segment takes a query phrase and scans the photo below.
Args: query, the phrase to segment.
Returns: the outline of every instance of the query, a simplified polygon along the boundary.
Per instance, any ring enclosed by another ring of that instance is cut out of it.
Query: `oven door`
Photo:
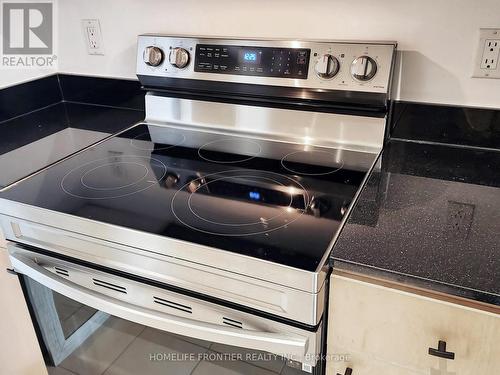
[[[314,330],[281,322],[251,313],[223,306],[217,303],[167,289],[164,285],[107,272],[27,249],[15,244],[8,244],[9,256],[15,271],[20,274],[50,372],[77,374],[185,374],[254,373],[258,374],[323,372],[319,359],[321,352],[321,325]]]

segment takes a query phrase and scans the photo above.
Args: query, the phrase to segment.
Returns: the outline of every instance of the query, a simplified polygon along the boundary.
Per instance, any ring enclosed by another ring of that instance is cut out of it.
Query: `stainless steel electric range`
[[[137,76],[147,91],[145,121],[17,184],[0,195],[1,226],[9,242],[10,259],[16,272],[22,275],[42,341],[46,346],[52,365],[61,363],[111,315],[149,327],[190,338],[276,354],[285,358],[288,364],[307,372],[323,372],[329,266],[329,253],[370,170],[377,167],[377,158],[383,146],[395,44],[387,42],[325,42],[219,39],[143,35],[138,38]],[[70,333],[54,339],[52,319],[43,316],[42,309],[53,302],[45,289],[94,309]]]

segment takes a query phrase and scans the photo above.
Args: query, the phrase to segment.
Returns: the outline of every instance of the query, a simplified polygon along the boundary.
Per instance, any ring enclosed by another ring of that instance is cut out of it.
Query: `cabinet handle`
[[[18,273],[13,269],[8,268],[7,267],[6,272],[12,275],[18,276]]]
[[[453,360],[455,357],[455,353],[446,351],[446,342],[439,339],[438,343],[438,347],[437,349],[431,348],[428,349],[428,353],[431,355],[442,358]]]
[[[352,370],[353,372],[352,368],[347,367],[344,373],[344,375],[352,375]],[[342,375],[338,373],[337,373],[337,375]]]

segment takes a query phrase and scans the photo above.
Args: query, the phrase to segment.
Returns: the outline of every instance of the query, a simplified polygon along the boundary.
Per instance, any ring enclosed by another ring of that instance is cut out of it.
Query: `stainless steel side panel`
[[[327,269],[322,269],[318,272],[309,272],[229,252],[141,232],[122,227],[87,220],[6,200],[0,200],[1,211],[9,215],[0,215],[0,224],[7,239],[33,246],[154,280],[232,302],[310,325],[317,325],[324,310],[324,283]]]
[[[22,249],[12,244],[8,246],[11,263],[16,271],[61,294],[104,312],[151,327],[194,338],[252,349],[268,351],[311,366],[316,365],[316,359],[320,353],[321,328],[314,332],[304,330],[180,294],[99,271]]]

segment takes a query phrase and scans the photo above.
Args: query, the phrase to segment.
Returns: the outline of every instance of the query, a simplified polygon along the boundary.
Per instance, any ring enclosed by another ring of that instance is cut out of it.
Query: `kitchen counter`
[[[0,90],[0,174],[0,190],[29,175],[100,141],[144,119],[143,96],[138,82],[90,77],[63,75],[54,75],[48,77]]]
[[[500,306],[500,152],[432,144],[391,140],[384,150],[377,168],[373,171],[332,251],[333,264],[335,268],[434,290]]]
[[[0,169],[2,173],[0,177],[0,189],[5,187],[14,182],[97,142],[138,122],[144,118],[144,112],[131,109],[126,109],[75,103],[61,102],[46,108],[0,123]]]
[[[395,116],[398,126],[392,129],[393,139],[385,147],[377,166],[371,174],[332,251],[332,260],[335,268],[431,289],[500,306],[500,169],[500,152],[433,144],[448,139],[448,133],[461,135],[458,144],[486,147],[496,146],[498,138],[498,112],[472,109],[431,107],[427,105],[404,103],[396,106]],[[144,119],[143,95],[137,82],[66,75],[56,75],[4,90],[0,96],[0,189]],[[488,136],[479,136],[487,129]],[[414,138],[408,142],[402,138]]]

